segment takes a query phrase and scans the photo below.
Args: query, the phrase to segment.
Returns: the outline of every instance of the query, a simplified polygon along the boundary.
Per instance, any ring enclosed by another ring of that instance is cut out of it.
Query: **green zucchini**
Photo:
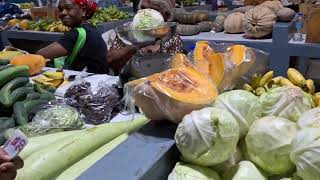
[[[23,103],[24,105],[24,107],[27,113],[29,114],[31,110],[35,109],[34,108],[39,106],[40,105],[48,103],[48,101],[46,100],[41,99],[37,100],[33,100],[27,101]]]
[[[3,145],[5,143],[6,139],[4,135],[6,130],[11,128],[15,127],[15,122],[13,118],[5,117],[0,117],[0,145]]]
[[[18,126],[20,126],[24,125],[28,123],[28,114],[25,107],[24,108],[24,103],[20,101],[18,102],[16,102],[13,107],[14,115],[13,113],[14,119],[15,121]]]
[[[12,104],[13,104],[18,101],[21,101],[25,99],[29,93],[33,93],[34,92],[34,88],[32,87],[22,87],[18,88],[13,91],[12,90],[11,96],[10,94]],[[39,97],[40,99],[40,94]]]
[[[23,86],[29,83],[29,79],[26,77],[17,77],[6,84],[0,91],[0,103],[1,103],[6,107],[10,107],[14,104],[13,103],[12,99],[10,95],[13,90]]]
[[[7,65],[1,65],[0,67],[0,71],[4,70],[11,67],[15,67],[13,65],[9,64]]]
[[[30,75],[29,71],[29,67],[27,66],[16,66],[14,67],[13,67],[6,69],[2,71],[0,71],[0,86],[2,86],[6,84],[8,82],[17,77],[29,77]]]
[[[38,84],[34,84],[34,86],[35,90],[41,94],[40,97],[40,99],[45,100],[51,101],[51,100],[55,99],[55,98],[54,94],[44,89]]]
[[[36,92],[31,92],[33,93],[29,93],[26,97],[25,101],[33,100],[37,100],[40,99],[40,93]]]
[[[6,59],[0,59],[0,65],[6,65],[10,63],[10,60]]]

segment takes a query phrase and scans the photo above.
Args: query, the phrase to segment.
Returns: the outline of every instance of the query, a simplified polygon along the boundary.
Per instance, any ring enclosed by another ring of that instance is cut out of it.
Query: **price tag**
[[[24,133],[19,130],[15,130],[15,131],[12,136],[8,139],[4,145],[4,149],[6,152],[12,159],[18,155],[23,149],[27,144],[28,143],[28,139],[27,138],[24,134]]]

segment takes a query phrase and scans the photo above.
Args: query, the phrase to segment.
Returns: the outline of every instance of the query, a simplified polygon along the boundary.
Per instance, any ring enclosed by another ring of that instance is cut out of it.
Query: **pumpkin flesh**
[[[171,64],[171,68],[189,67],[192,67],[193,66],[189,59],[185,54],[181,53],[176,53],[174,59],[173,59]]]
[[[214,53],[213,47],[212,49],[207,41],[200,41],[198,42],[197,43],[194,52],[194,57],[195,65],[200,72],[206,75],[210,74],[209,73],[209,63],[210,63],[208,59],[211,54],[215,54]]]
[[[210,76],[213,82],[218,86],[221,82],[225,73],[225,67],[223,55],[221,53],[217,53],[212,55],[211,54],[209,70],[210,74]]]

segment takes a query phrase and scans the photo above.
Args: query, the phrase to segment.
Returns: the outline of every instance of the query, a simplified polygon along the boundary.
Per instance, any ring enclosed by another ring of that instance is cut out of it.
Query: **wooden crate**
[[[36,8],[31,8],[30,10],[32,18],[35,19],[48,18],[55,19],[59,19],[59,13],[58,8],[54,7],[34,7]]]
[[[306,26],[306,42],[313,43],[320,43],[320,6],[318,7],[314,7],[309,10],[307,19],[308,18]]]

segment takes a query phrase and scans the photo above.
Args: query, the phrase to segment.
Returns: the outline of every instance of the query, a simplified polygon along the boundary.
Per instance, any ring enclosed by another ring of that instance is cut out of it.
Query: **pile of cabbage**
[[[177,163],[167,179],[172,180],[247,180],[266,180],[270,179],[279,180],[320,180],[320,108],[315,108],[311,95],[307,94],[298,87],[279,87],[270,90],[259,97],[249,92],[241,90],[237,90],[226,92],[218,96],[213,105],[200,110],[194,111],[184,117],[182,122],[178,126],[175,136],[176,145],[181,154],[181,162]]]

